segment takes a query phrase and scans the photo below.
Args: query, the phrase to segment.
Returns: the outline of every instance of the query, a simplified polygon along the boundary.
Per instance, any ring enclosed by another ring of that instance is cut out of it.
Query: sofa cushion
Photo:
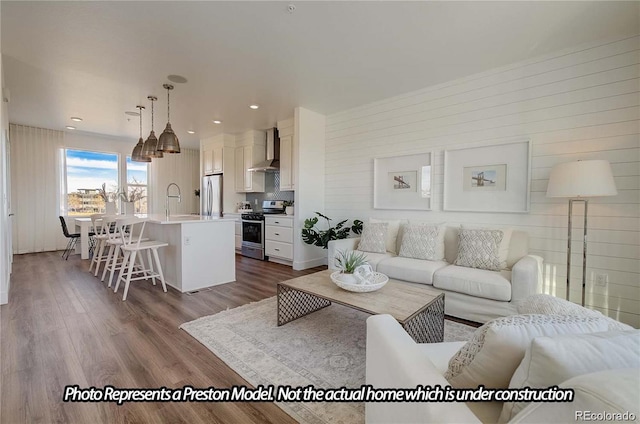
[[[416,224],[407,224],[404,228],[399,256],[418,259],[440,261],[444,260],[444,225],[418,223]]]
[[[435,272],[449,265],[443,261],[432,261],[398,257],[393,257],[379,262],[375,270],[380,272],[391,278],[415,283],[419,283],[432,285]]]
[[[375,271],[382,272],[377,269],[378,265],[381,261],[389,258],[393,258],[394,256],[393,254],[388,252],[382,253],[363,252],[358,250],[354,251],[364,253],[366,257],[367,263],[369,263]]]
[[[490,271],[459,266],[451,265],[445,268],[437,270],[433,282],[434,287],[442,289],[461,293],[477,297],[507,302],[511,300],[511,271]]]
[[[448,370],[445,377],[454,388],[475,388],[481,384],[488,388],[507,388],[515,371],[524,357],[527,348],[534,337],[561,334],[576,334],[606,331],[608,327],[606,320],[596,317],[583,317],[552,315],[530,315],[515,315],[494,319],[485,324],[477,330],[471,340],[450,360]]]
[[[533,339],[522,361],[512,377],[509,388],[545,388],[558,385],[564,381],[577,376],[610,369],[629,368],[640,368],[640,329],[629,331],[609,331],[601,333],[581,334],[565,334],[548,337],[538,337]],[[500,417],[500,422],[507,422],[529,404],[525,402],[505,402]]]
[[[461,342],[426,343],[420,343],[416,344],[417,348],[424,353],[439,372],[443,375],[447,370],[449,361],[453,355],[463,347],[467,342],[459,341]]]
[[[357,250],[375,253],[386,253],[386,238],[388,227],[388,223],[364,223],[363,229]]]
[[[566,423],[578,421],[605,421],[594,419],[585,419],[584,415],[577,417],[577,412],[590,413],[592,417],[603,413],[632,415],[639,416],[640,410],[638,400],[640,396],[640,369],[622,369],[602,371],[583,375],[572,378],[560,384],[560,388],[571,388],[574,392],[573,402],[548,402],[532,403],[520,413],[514,417],[511,423]],[[628,417],[609,421],[616,422],[630,421]]]
[[[609,320],[609,330],[632,330],[633,327],[615,320],[612,318],[606,317],[598,311],[592,310],[571,302],[567,300],[546,294],[533,294],[518,302],[516,306],[519,314],[548,314],[603,317]]]
[[[461,228],[459,234],[458,255],[454,263],[455,265],[497,271],[507,268],[507,261],[508,249],[511,236],[511,230],[485,229],[475,229]]]
[[[399,250],[398,238],[400,234],[401,226],[407,223],[407,220],[386,220],[382,219],[370,218],[369,223],[387,223],[387,231],[385,241],[385,245],[386,251],[392,253],[397,254]]]

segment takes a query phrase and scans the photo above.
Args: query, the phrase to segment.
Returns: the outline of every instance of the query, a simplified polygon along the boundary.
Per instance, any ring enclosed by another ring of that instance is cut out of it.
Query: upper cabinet
[[[216,137],[214,138],[207,139],[202,142],[201,150],[202,154],[202,165],[203,175],[219,174],[224,172],[224,149],[222,137]]]
[[[249,131],[236,138],[237,147],[235,149],[235,191],[240,193],[253,192],[265,192],[265,172],[254,172],[247,170],[266,159],[266,136],[264,132],[260,131]]]
[[[294,142],[293,131],[293,118],[277,122],[280,141],[280,190],[288,190],[292,191],[296,189],[296,178],[297,150]]]

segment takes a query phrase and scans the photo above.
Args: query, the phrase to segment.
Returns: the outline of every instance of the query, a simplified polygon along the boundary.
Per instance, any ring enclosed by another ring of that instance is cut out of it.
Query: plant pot
[[[339,273],[334,277],[344,283],[349,284],[357,284],[359,281],[357,277],[354,274],[350,273]]]
[[[294,214],[294,210],[293,206],[287,206],[285,209],[285,214],[288,215],[292,215]]]
[[[123,207],[125,216],[126,215],[133,215],[135,212],[135,203],[133,202],[123,202]]]
[[[106,202],[105,205],[105,214],[108,215],[116,215],[116,203],[114,202]]]

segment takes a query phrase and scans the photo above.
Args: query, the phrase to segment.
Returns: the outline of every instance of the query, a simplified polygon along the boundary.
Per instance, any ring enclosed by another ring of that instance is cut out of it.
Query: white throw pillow
[[[534,337],[562,334],[575,334],[599,332],[608,330],[608,324],[605,319],[597,317],[584,317],[553,315],[514,315],[495,319],[488,322],[478,329],[470,341],[451,358],[445,377],[454,388],[475,388],[481,384],[488,388],[507,388],[515,371],[524,357],[527,348]]]
[[[493,229],[485,228],[472,229],[462,226],[458,236],[458,254],[454,264],[460,266],[489,270],[496,271],[507,269],[507,259],[512,230]]]
[[[425,224],[410,224],[405,226],[399,256],[403,257],[427,260],[440,261],[444,260],[444,235],[445,229],[443,225]]]
[[[629,331],[611,331],[599,333],[583,334],[564,334],[548,337],[538,337],[532,340],[531,344],[527,350],[524,358],[514,373],[509,388],[545,388],[558,385],[567,380],[580,375],[607,370],[625,368],[640,368],[640,329]],[[527,406],[528,402],[505,402],[502,411],[499,422],[507,422]]]
[[[388,223],[385,244],[386,251],[396,254],[398,253],[397,242],[397,238],[399,234],[401,225],[407,222],[406,220],[386,220],[373,218],[369,218],[369,223]]]
[[[519,314],[547,314],[603,317],[609,321],[609,330],[632,330],[633,327],[615,320],[613,318],[607,317],[598,311],[592,310],[571,302],[570,301],[546,294],[534,294],[523,299],[516,304],[517,310]]]
[[[594,416],[605,413],[620,414],[621,420],[611,420],[610,422],[620,422],[625,421],[622,415],[631,415],[640,416],[640,410],[638,400],[640,396],[640,369],[621,369],[604,371],[578,376],[561,383],[560,388],[571,388],[574,392],[573,402],[540,402],[532,403],[512,419],[511,423],[566,423],[578,421],[588,421],[585,417],[584,413],[590,413]],[[579,411],[584,415],[579,420],[575,414]]]
[[[386,236],[388,229],[388,223],[364,223],[361,238],[357,250],[374,253],[386,253]]]

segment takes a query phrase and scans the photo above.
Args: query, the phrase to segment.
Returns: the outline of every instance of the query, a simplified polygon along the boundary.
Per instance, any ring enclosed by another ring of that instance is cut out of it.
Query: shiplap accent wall
[[[355,218],[384,217],[436,222],[507,225],[530,233],[530,253],[544,257],[544,292],[565,298],[566,270],[567,200],[545,197],[549,173],[554,164],[581,159],[605,159],[611,162],[619,194],[614,197],[590,199],[587,283],[587,305],[631,325],[640,327],[640,64],[640,36],[619,40],[607,40],[520,63],[366,105],[328,116],[326,129],[325,210],[331,218]],[[532,156],[531,213],[521,214],[442,212],[444,150],[505,142],[524,138],[531,139]],[[435,156],[433,211],[373,210],[373,158],[401,155],[433,151]],[[580,303],[582,208],[574,209],[574,235],[572,263],[571,300]],[[594,286],[595,273],[608,274],[608,287]]]

